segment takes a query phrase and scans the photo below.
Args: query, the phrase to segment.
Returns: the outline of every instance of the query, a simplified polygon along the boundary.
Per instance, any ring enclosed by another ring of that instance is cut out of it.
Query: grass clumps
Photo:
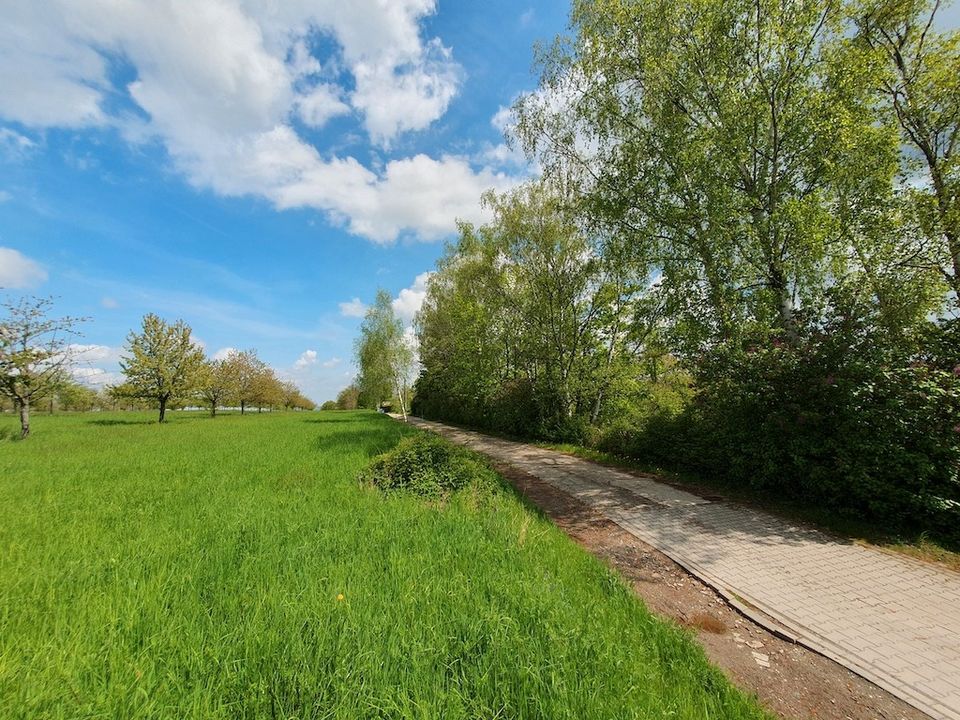
[[[432,499],[439,499],[458,491],[467,489],[485,491],[490,491],[498,485],[497,476],[478,455],[469,450],[455,446],[441,437],[426,432],[402,439],[395,448],[376,457],[360,474],[361,481],[385,491],[401,490]]]

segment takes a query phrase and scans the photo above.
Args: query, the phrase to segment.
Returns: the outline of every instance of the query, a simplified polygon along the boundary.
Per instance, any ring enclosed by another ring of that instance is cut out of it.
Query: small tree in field
[[[215,417],[217,408],[235,395],[236,391],[234,380],[228,360],[211,360],[204,362],[199,372],[197,388],[199,396],[205,403],[209,404],[211,417]]]
[[[234,401],[240,404],[241,415],[245,414],[246,407],[256,401],[262,374],[266,369],[266,364],[259,358],[255,349],[250,349],[242,352],[231,352],[225,361],[225,371],[229,376],[234,390],[233,395]]]
[[[17,302],[3,303],[6,315],[0,322],[0,394],[11,400],[19,411],[21,427],[21,439],[30,435],[30,410],[33,405],[56,392],[61,386],[72,360],[68,338],[77,334],[75,326],[84,319],[68,317],[55,319],[48,316],[53,303],[51,299],[35,298],[24,298]]]
[[[144,316],[141,334],[131,332],[127,339],[126,355],[121,358],[120,366],[128,381],[113,389],[116,394],[156,401],[159,406],[159,422],[164,423],[166,408],[173,400],[186,397],[196,389],[204,362],[203,352],[191,339],[191,328],[181,320],[171,325],[152,313]]]

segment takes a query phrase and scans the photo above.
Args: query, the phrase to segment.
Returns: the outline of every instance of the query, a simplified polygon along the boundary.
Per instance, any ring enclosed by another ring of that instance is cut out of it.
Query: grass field
[[[373,455],[391,448],[408,428],[374,413],[324,413],[207,417],[175,412],[170,423],[158,427],[147,414],[36,416],[33,437],[24,442],[0,441],[0,707],[4,718],[612,718],[762,718],[757,705],[730,686],[685,633],[652,618],[622,583],[506,489],[487,499],[465,492],[442,505],[359,486],[355,476]],[[0,432],[15,419],[0,416]]]

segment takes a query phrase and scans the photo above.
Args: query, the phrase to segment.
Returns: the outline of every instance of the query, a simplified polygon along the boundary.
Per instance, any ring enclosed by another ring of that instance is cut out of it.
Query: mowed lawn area
[[[441,504],[361,486],[355,477],[374,455],[390,449],[409,428],[376,413],[296,413],[208,417],[179,411],[162,427],[148,414],[37,415],[29,441],[0,440],[0,703],[3,718],[665,718],[763,718],[757,704],[729,685],[685,632],[655,619],[615,576],[527,506],[507,486],[489,496],[466,491]],[[0,433],[15,430],[15,418],[0,416]]]

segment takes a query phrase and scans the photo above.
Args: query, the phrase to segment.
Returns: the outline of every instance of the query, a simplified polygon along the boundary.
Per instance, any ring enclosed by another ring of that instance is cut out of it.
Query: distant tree
[[[167,406],[179,399],[187,398],[197,388],[204,362],[203,351],[191,340],[191,328],[180,320],[173,324],[169,324],[153,313],[144,316],[140,335],[132,331],[127,337],[126,354],[119,362],[127,382],[112,389],[116,395],[152,400],[159,405],[159,422],[164,422]]]
[[[379,405],[392,397],[395,392],[399,402],[402,415],[406,420],[406,396],[409,390],[409,379],[413,369],[414,354],[405,336],[403,326],[394,313],[391,295],[381,288],[377,294],[374,305],[369,309],[361,327],[361,335],[356,344],[355,350],[360,371],[358,382],[360,390]]]
[[[87,412],[98,406],[98,397],[96,392],[90,388],[65,378],[56,391],[56,403],[61,409],[71,411]]]
[[[253,380],[251,400],[253,404],[257,406],[258,412],[262,412],[263,407],[271,408],[283,402],[283,391],[281,385],[272,368],[263,365],[255,375]]]
[[[351,383],[347,388],[345,388],[338,394],[336,402],[337,409],[344,410],[356,410],[359,406],[359,402],[360,390],[355,384]]]
[[[75,327],[83,318],[66,317],[54,319],[48,316],[54,302],[50,299],[28,297],[15,302],[4,303],[5,316],[0,322],[0,394],[11,400],[19,411],[21,427],[21,439],[30,436],[30,412],[32,405],[56,392],[61,385],[72,360],[68,339],[77,334]]]
[[[332,400],[328,400],[323,403],[320,407],[321,411],[328,411],[337,410],[338,406],[337,402]]]
[[[223,359],[205,361],[199,372],[197,389],[200,398],[210,406],[211,417],[215,417],[217,408],[229,400],[236,391],[234,381],[228,361]]]
[[[267,367],[259,358],[255,349],[249,349],[241,352],[232,352],[226,359],[226,370],[230,377],[235,391],[234,398],[239,403],[241,410],[241,415],[245,414],[245,408],[255,402],[261,375]]]
[[[279,392],[280,403],[285,409],[289,410],[298,406],[299,400],[302,396],[296,384],[291,381],[283,381],[279,383],[280,394]]]

